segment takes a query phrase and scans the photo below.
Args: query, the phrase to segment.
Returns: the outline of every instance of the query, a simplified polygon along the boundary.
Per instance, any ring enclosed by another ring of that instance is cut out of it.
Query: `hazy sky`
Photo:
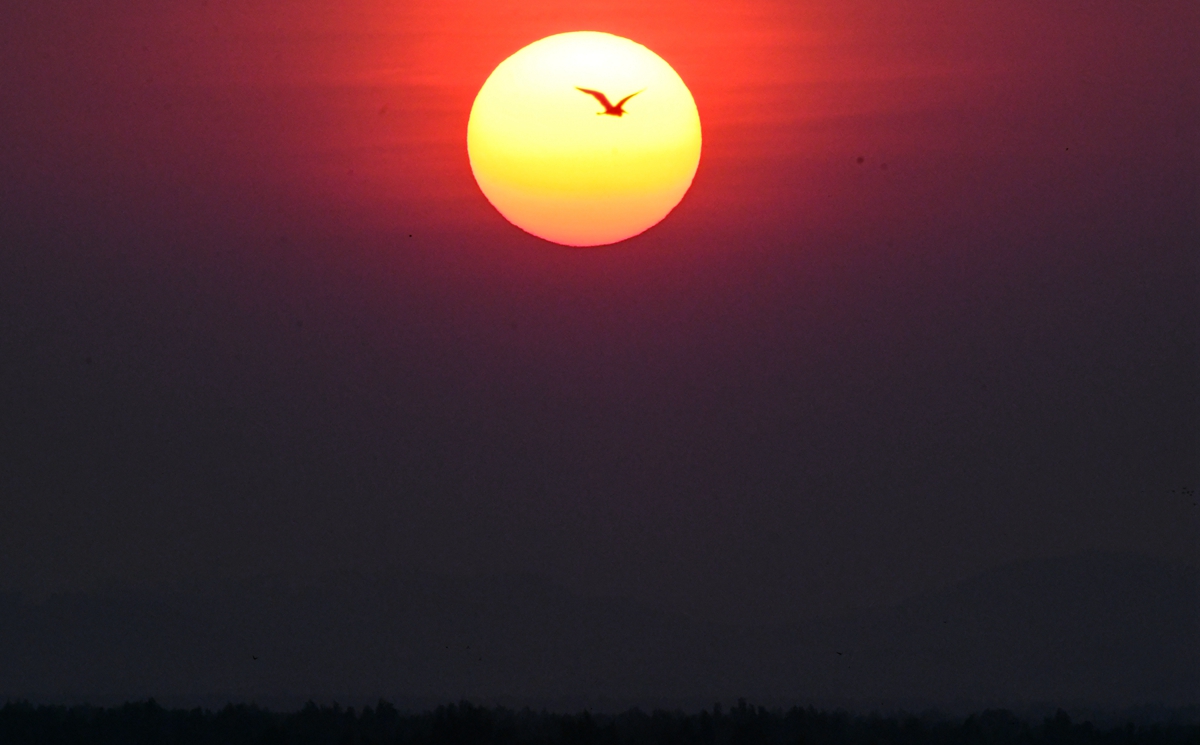
[[[299,580],[336,569],[397,569],[456,574],[538,572],[585,593],[615,593],[714,618],[760,620],[892,601],[1012,559],[1110,549],[1197,562],[1197,261],[1200,170],[1199,9],[1193,2],[688,2],[223,2],[21,2],[0,12],[0,325],[0,588],[36,591],[279,574]],[[670,62],[693,91],[704,127],[704,155],[691,192],[663,224],[607,249],[565,249],[521,233],[487,205],[470,175],[464,136],[473,96],[494,66],[517,49],[552,32],[604,30],[642,42]]]

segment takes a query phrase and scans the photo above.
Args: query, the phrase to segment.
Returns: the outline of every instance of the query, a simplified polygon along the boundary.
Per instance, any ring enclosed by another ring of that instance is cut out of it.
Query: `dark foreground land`
[[[798,708],[769,710],[742,702],[725,712],[719,706],[694,714],[658,710],[648,713],[634,708],[618,715],[554,713],[479,707],[465,702],[418,714],[403,714],[386,701],[360,709],[310,704],[295,713],[277,713],[251,705],[229,705],[218,711],[162,708],[152,700],[109,708],[85,706],[39,706],[13,701],[0,708],[0,743],[148,745],[294,743],[330,745],[363,745],[381,743],[468,745],[478,743],[651,743],[658,745],[750,745],[756,743],[787,745],[1003,745],[1014,743],[1037,745],[1200,745],[1200,724],[1163,723],[1098,727],[1087,721],[1075,722],[1062,710],[1040,722],[1025,721],[1007,710],[990,710],[961,719],[945,719],[932,715],[863,716]]]

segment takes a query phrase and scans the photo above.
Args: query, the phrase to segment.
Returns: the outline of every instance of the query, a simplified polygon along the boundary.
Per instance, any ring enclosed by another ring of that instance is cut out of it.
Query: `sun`
[[[473,103],[467,130],[468,153],[474,177],[489,202],[511,223],[542,239],[569,246],[594,246],[614,243],[635,236],[661,221],[684,197],[697,170],[701,148],[701,125],[695,101],[680,76],[658,55],[636,42],[607,33],[582,31],[552,35],[526,46],[502,62],[487,79]]]

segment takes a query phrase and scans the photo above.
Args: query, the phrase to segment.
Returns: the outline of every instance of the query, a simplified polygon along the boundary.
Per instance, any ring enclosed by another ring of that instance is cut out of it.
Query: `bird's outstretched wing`
[[[605,107],[606,111],[614,108],[604,93],[594,90],[577,87],[578,90],[593,96]]]
[[[621,109],[625,103],[635,96],[644,91],[646,89],[642,89],[625,97],[618,102],[615,107],[617,109]]]

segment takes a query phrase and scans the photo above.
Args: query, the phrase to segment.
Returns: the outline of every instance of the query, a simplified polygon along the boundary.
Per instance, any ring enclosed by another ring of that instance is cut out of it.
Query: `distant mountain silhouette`
[[[123,699],[153,696],[177,701],[224,695],[278,701],[316,696],[440,700],[468,697],[543,701],[568,695],[578,701],[692,699],[700,701],[744,695],[776,700],[1017,703],[1043,701],[1112,705],[1194,703],[1200,690],[1200,646],[1197,570],[1130,556],[1097,554],[1006,565],[940,592],[913,598],[896,607],[780,626],[739,628],[709,624],[626,602],[578,596],[539,578],[520,576],[458,580],[405,576],[346,576],[303,588],[267,581],[224,588],[55,596],[35,605],[0,595],[0,697]]]

